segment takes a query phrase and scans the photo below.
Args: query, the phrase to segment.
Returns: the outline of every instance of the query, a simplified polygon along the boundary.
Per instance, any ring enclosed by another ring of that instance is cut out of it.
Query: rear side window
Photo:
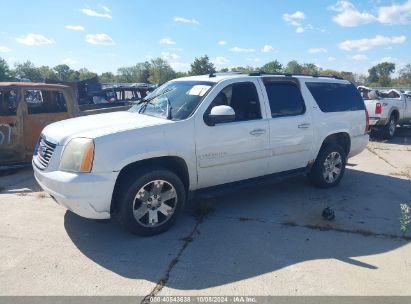
[[[24,97],[27,104],[29,114],[54,113],[67,112],[66,102],[63,93],[58,91],[46,90],[26,90]]]
[[[365,110],[364,102],[360,94],[354,85],[350,84],[338,83],[330,83],[310,82],[306,82],[306,85],[320,108],[322,112],[331,112],[350,111]]]
[[[276,117],[301,115],[301,114],[305,113],[305,105],[299,89],[297,85],[293,83],[265,83],[266,90],[269,100],[271,111],[271,115],[274,119]]]

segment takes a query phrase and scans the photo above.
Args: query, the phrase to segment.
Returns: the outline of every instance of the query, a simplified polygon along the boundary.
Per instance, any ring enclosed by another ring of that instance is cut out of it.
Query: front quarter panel
[[[126,166],[137,161],[166,156],[176,156],[182,158],[186,163],[189,171],[190,181],[190,188],[195,185],[196,181],[195,166],[195,151],[193,134],[194,124],[193,119],[188,119],[184,121],[177,121],[169,124],[153,126],[111,134],[95,139],[95,154],[93,164],[93,172],[110,172],[114,171],[119,172]]]

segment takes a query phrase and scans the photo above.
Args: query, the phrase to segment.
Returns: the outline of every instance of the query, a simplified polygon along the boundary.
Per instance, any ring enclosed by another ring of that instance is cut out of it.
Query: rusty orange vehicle
[[[132,104],[123,101],[106,104],[89,104],[79,105],[76,93],[71,87],[63,85],[54,84],[12,82],[0,82],[0,166],[7,167],[27,163],[31,161],[33,151],[42,130],[48,124],[73,117],[116,111],[128,110]]]

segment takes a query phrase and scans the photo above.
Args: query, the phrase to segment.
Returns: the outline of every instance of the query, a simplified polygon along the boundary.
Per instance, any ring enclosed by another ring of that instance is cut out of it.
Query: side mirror
[[[235,112],[232,107],[224,105],[219,105],[221,106],[214,106],[211,110],[210,114],[206,115],[205,118],[205,123],[210,126],[214,126],[216,124],[221,123],[225,123],[234,121],[236,117]]]

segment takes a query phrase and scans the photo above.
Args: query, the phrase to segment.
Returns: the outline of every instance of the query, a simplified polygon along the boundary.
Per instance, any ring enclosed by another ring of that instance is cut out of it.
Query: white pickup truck
[[[307,76],[244,74],[214,74],[177,79],[169,82],[157,89],[140,104],[128,111],[70,119],[47,126],[43,131],[33,158],[33,166],[36,178],[41,187],[59,203],[80,216],[95,219],[106,219],[116,214],[127,229],[136,234],[151,235],[165,231],[173,224],[188,198],[199,190],[224,188],[244,182],[268,180],[275,177],[305,172],[314,184],[321,187],[332,187],[338,184],[343,176],[347,158],[360,153],[368,143],[368,119],[363,100],[356,89],[350,82],[330,77],[311,77]]]
[[[359,91],[362,93],[369,116],[369,121],[370,129],[382,137],[388,139],[392,138],[395,134],[397,125],[411,124],[411,99],[408,95],[404,94],[397,90],[379,91],[364,87],[358,87]]]

